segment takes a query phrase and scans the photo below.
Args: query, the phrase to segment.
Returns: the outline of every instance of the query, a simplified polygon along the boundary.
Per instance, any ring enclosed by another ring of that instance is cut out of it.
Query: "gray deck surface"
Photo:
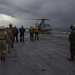
[[[16,43],[14,44],[14,48],[12,50],[10,54],[7,54],[6,59],[6,61],[1,63],[0,66],[0,75],[75,75],[75,62],[71,62],[67,60],[70,55],[69,50],[69,46],[68,37],[67,35],[51,34],[53,35],[47,34],[40,34],[40,40],[38,41],[31,42],[29,39],[29,34],[26,34],[25,41],[24,43]]]

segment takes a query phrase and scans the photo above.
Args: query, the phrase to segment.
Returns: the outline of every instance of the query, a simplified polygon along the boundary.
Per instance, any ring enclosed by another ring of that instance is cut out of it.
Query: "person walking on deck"
[[[30,37],[30,41],[34,41],[34,28],[31,26],[29,29]]]
[[[22,42],[23,41],[24,43],[24,37],[25,29],[22,25],[20,29],[19,28],[20,36],[20,42]]]
[[[70,50],[71,58],[67,59],[70,61],[74,61],[75,51],[75,25],[73,25],[70,27],[71,31],[71,32],[69,36],[70,48]]]
[[[34,30],[35,36],[35,40],[39,40],[39,28],[37,23],[36,22]]]

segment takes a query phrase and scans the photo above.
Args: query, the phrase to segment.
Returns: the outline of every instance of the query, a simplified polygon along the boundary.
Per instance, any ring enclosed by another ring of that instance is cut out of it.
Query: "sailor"
[[[29,29],[30,37],[30,41],[34,41],[34,29],[31,25]]]
[[[16,42],[18,42],[18,29],[15,25],[14,28],[14,43],[16,38]]]
[[[69,36],[70,48],[70,50],[71,58],[70,58],[67,60],[74,61],[75,51],[75,25],[73,25],[70,27],[71,31],[71,32]]]
[[[38,23],[35,23],[34,34],[35,32],[35,40],[39,40],[39,30]]]
[[[5,60],[5,56],[7,51],[6,52],[7,48],[7,44],[9,40],[8,37],[6,30],[5,32],[5,27],[4,26],[0,26],[0,60]]]
[[[24,43],[24,37],[25,29],[22,25],[20,29],[19,28],[20,36],[20,42],[22,42],[23,41]]]

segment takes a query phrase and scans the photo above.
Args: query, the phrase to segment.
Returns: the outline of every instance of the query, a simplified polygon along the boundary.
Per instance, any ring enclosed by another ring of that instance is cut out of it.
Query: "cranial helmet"
[[[4,26],[0,26],[0,30],[2,29],[6,29],[5,28]]]
[[[33,26],[30,26],[30,28],[33,28]]]
[[[71,25],[70,29],[75,29],[75,25]]]
[[[10,22],[9,27],[12,27],[12,24]]]
[[[8,25],[13,25],[11,23]]]
[[[75,25],[72,26],[75,27]]]

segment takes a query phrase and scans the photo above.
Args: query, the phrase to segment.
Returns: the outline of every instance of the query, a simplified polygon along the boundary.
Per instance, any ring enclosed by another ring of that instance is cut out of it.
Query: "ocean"
[[[52,31],[61,32],[70,32],[71,31],[70,28],[52,28],[51,27]],[[28,33],[29,29],[30,28],[25,28]]]
[[[70,32],[71,31],[70,28],[52,28],[52,31],[64,32]]]

